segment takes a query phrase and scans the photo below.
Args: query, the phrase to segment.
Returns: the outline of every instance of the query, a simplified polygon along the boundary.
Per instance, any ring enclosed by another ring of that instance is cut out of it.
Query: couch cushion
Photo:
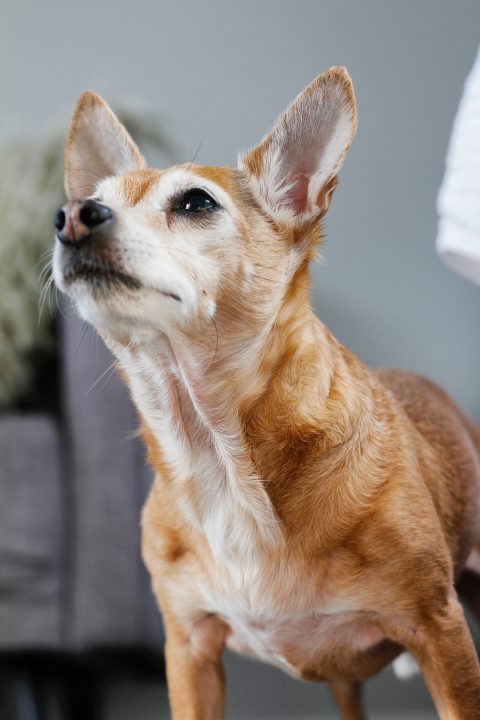
[[[68,478],[73,522],[71,564],[69,569],[72,592],[71,615],[68,622],[71,644],[78,649],[91,646],[146,644],[161,647],[162,640],[159,610],[154,607],[150,585],[141,557],[140,544],[140,514],[151,480],[151,472],[145,467],[144,452],[138,440],[131,435],[139,424],[127,390],[112,367],[114,360],[92,328],[86,328],[71,309],[66,308],[62,324],[63,392],[65,425],[69,440]]]
[[[63,565],[62,520],[62,494],[60,478],[60,445],[57,427],[53,419],[46,416],[3,415],[0,419],[0,645],[2,649],[17,647],[57,646],[61,638],[61,570]]]

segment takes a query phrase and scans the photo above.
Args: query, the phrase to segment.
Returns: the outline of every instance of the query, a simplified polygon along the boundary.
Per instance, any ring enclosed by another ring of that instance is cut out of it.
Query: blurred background
[[[480,420],[480,336],[478,332],[479,290],[445,268],[435,255],[436,197],[443,176],[446,148],[463,83],[476,55],[480,36],[479,0],[362,0],[222,0],[138,0],[134,3],[52,0],[3,0],[0,11],[0,438],[0,718],[7,720],[150,720],[168,717],[162,658],[162,628],[139,552],[139,513],[151,481],[140,444],[131,436],[136,426],[135,414],[102,344],[49,285],[48,252],[53,242],[52,213],[62,201],[62,148],[69,116],[81,91],[90,87],[104,96],[120,114],[152,164],[167,165],[192,159],[209,164],[235,164],[237,152],[255,145],[298,92],[322,70],[334,64],[346,65],[352,77],[358,102],[359,128],[325,224],[324,263],[314,266],[312,299],[319,316],[341,341],[374,366],[399,365],[421,372],[442,384],[475,419]],[[227,656],[228,718],[334,718],[326,687],[298,683],[270,668]],[[367,704],[373,717],[435,718],[421,679],[400,683],[388,669],[366,686]]]

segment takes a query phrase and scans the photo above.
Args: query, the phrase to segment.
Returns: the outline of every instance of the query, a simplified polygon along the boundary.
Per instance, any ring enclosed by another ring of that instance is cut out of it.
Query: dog
[[[165,170],[151,169],[106,103],[90,90],[81,95],[72,119],[65,150],[65,182],[68,201],[55,215],[54,275],[57,286],[74,300],[81,316],[95,327],[114,354],[138,410],[142,434],[156,478],[142,515],[143,554],[163,617],[169,698],[174,720],[221,720],[224,710],[223,651],[225,647],[270,663],[299,679],[328,681],[343,720],[362,719],[361,683],[406,651],[415,658],[442,720],[480,719],[480,671],[456,588],[464,587],[475,606],[475,571],[480,571],[480,431],[439,387],[409,371],[393,370],[372,371],[337,341],[314,314],[309,301],[309,265],[320,239],[319,225],[330,204],[340,167],[356,131],[356,112],[352,83],[345,69],[334,67],[322,73],[301,93],[258,146],[240,157],[237,169],[188,163]]]

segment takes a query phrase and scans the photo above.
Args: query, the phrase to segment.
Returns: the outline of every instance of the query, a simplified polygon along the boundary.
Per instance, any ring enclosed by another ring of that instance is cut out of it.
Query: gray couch
[[[140,512],[151,482],[151,473],[145,464],[143,447],[131,436],[137,425],[134,409],[125,388],[113,370],[108,370],[113,360],[101,341],[68,309],[59,318],[59,413],[40,413],[4,414],[0,420],[0,651],[8,666],[9,653],[48,652],[50,657],[77,657],[96,650],[142,648],[160,654],[163,642],[161,621],[140,555]]]

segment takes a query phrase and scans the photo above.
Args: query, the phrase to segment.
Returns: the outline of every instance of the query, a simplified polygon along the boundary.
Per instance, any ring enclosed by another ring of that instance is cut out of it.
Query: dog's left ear
[[[65,148],[65,189],[69,200],[81,199],[93,194],[94,187],[102,179],[108,176],[123,174],[130,171],[142,169],[146,166],[146,162],[127,131],[104,100],[94,92],[86,91],[81,94],[72,118]]]
[[[321,74],[299,95],[259,146],[240,158],[239,167],[247,173],[265,210],[278,222],[292,224],[297,227],[319,218],[327,211],[331,195],[336,185],[336,175],[351,144],[356,128],[356,110],[352,84],[346,69],[335,66]]]

